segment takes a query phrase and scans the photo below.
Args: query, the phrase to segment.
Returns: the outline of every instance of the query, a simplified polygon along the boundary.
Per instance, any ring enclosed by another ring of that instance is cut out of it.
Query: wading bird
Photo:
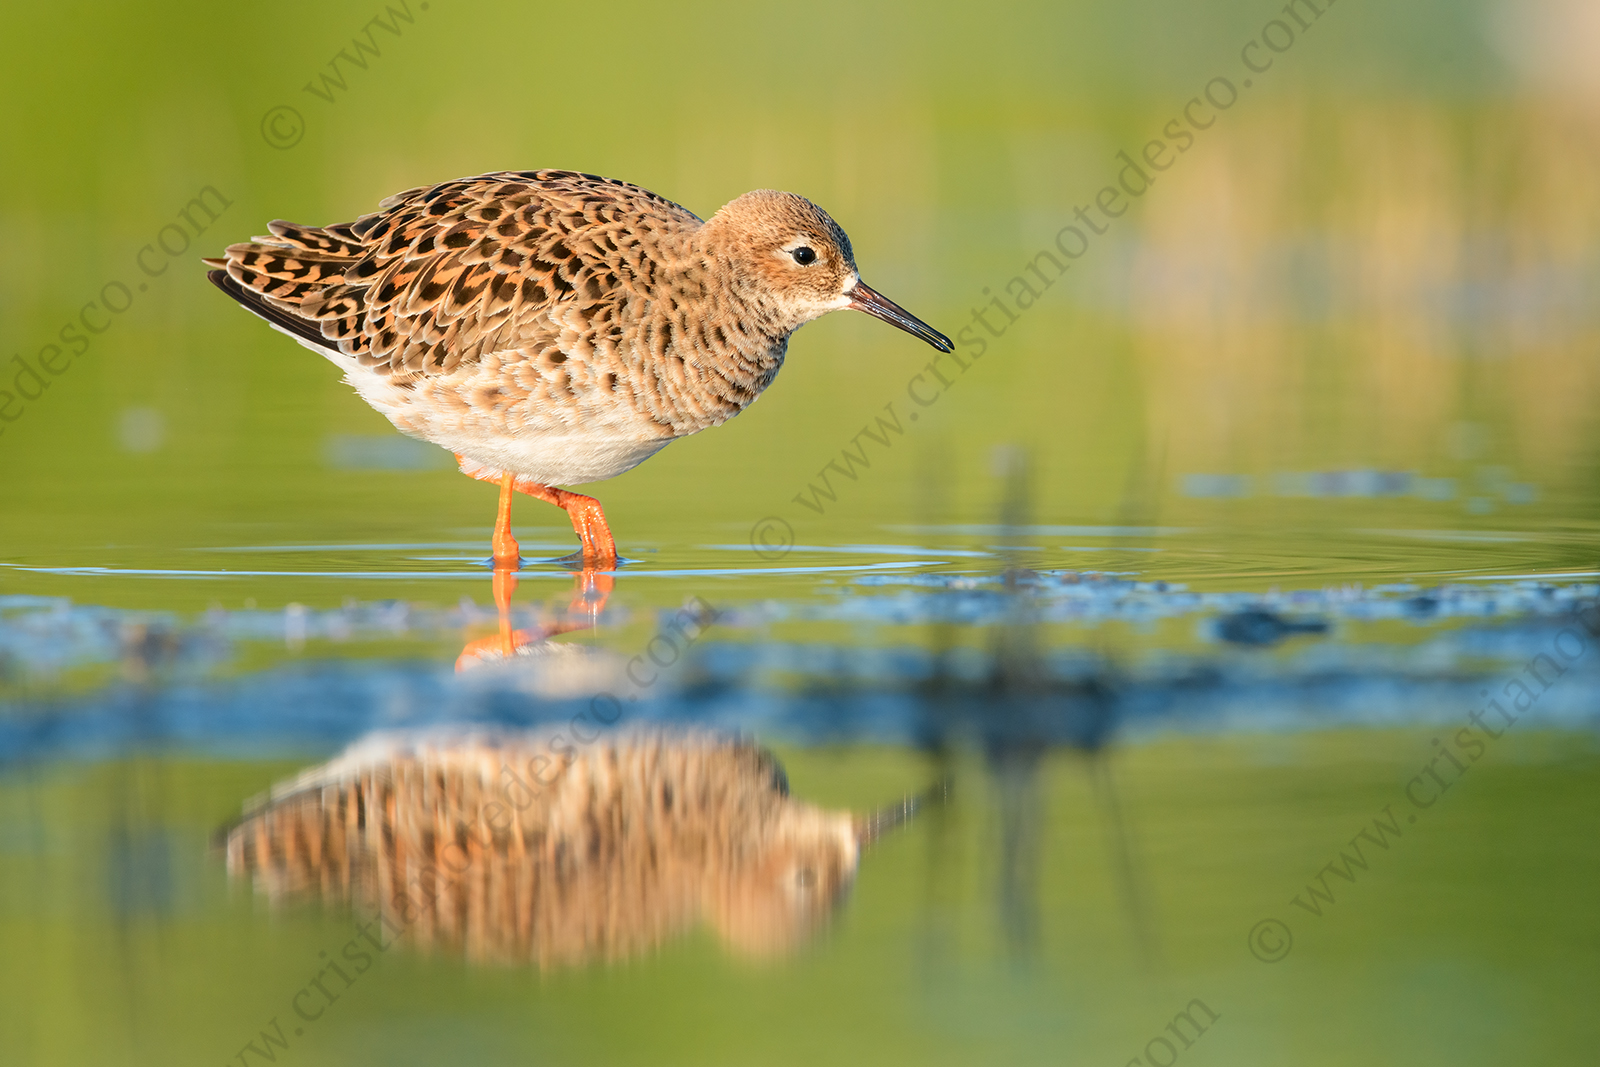
[[[799,195],[760,189],[733,200],[707,220],[639,186],[588,174],[545,170],[494,173],[403,191],[352,223],[315,227],[274,221],[269,234],[227,248],[224,258],[207,260],[210,280],[246,308],[338,365],[361,396],[403,432],[455,452],[462,472],[501,487],[492,551],[496,567],[516,567],[521,559],[510,525],[512,493],[520,491],[565,509],[581,541],[584,568],[610,569],[617,563],[616,545],[597,500],[557,487],[608,479],[631,469],[672,441],[723,423],[755,400],[781,369],[791,333],[812,319],[846,307],[872,314],[948,353],[951,341],[862,282],[847,235],[825,211]]]

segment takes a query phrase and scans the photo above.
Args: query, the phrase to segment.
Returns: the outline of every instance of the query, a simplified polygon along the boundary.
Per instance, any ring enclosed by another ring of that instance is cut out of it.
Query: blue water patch
[[[1250,731],[1453,722],[1482,706],[1485,690],[1539,682],[1530,717],[1544,723],[1588,730],[1600,721],[1600,658],[1593,651],[1600,584],[1529,581],[1424,587],[1409,583],[1280,592],[1193,592],[1182,585],[1101,573],[1012,571],[995,575],[857,573],[830,598],[729,602],[685,644],[681,613],[653,612],[657,636],[635,649],[605,636],[631,617],[623,606],[606,610],[585,639],[538,638],[537,612],[515,608],[510,622],[531,635],[509,656],[395,658],[395,639],[453,644],[468,630],[494,624],[494,613],[467,601],[446,607],[391,601],[351,602],[334,609],[214,610],[193,617],[74,605],[62,598],[0,598],[0,678],[12,696],[0,718],[0,762],[69,757],[96,758],[146,747],[240,754],[328,752],[371,730],[466,722],[521,727],[591,716],[699,725],[807,740],[925,741],[930,737],[1025,737],[1089,747],[1161,731]],[[1362,629],[1399,623],[1416,634],[1407,642]],[[817,638],[817,624],[845,624],[853,639]],[[93,685],[66,684],[86,667],[104,672]],[[266,667],[239,672],[239,661],[268,654]],[[1063,639],[1061,625],[1104,637]],[[1109,640],[1118,627],[1134,639]]]

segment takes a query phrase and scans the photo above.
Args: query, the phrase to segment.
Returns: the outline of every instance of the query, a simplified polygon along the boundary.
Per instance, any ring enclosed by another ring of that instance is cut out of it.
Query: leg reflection
[[[497,634],[467,641],[456,661],[457,672],[497,659],[508,659],[563,633],[594,628],[615,585],[614,575],[586,567],[574,574],[574,594],[565,617],[551,624],[527,629],[514,629],[512,621],[512,602],[518,583],[516,568],[509,566],[496,566],[493,573],[492,588],[498,619]]]

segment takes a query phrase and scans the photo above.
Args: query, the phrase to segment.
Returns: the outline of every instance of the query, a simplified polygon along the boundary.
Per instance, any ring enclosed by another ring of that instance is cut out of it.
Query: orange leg
[[[599,501],[591,497],[556,488],[526,482],[515,485],[517,491],[555,505],[566,511],[582,545],[582,555],[585,566],[609,569],[616,566],[618,558],[615,542]]]
[[[498,584],[499,568],[518,568],[521,562],[520,547],[511,532],[511,515],[514,481],[514,476],[507,471],[500,479],[500,493],[495,527],[491,542]]]
[[[566,511],[581,542],[583,562],[586,569],[611,569],[617,565],[618,557],[614,540],[598,500],[581,494],[529,482],[517,482],[511,472],[504,472],[498,476],[485,472],[471,475],[479,480],[500,482],[501,492],[494,541],[495,565],[509,565],[519,561],[519,550],[510,530],[510,494],[514,490],[555,505]]]

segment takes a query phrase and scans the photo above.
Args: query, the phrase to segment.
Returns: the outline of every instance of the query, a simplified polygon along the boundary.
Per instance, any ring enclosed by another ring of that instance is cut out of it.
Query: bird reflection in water
[[[378,915],[387,936],[486,961],[555,967],[638,956],[707,922],[729,948],[743,955],[782,956],[822,928],[854,880],[861,848],[914,812],[914,799],[865,817],[821,808],[790,798],[785,774],[773,755],[747,741],[706,733],[632,729],[576,745],[551,732],[373,734],[340,757],[274,789],[271,797],[225,833],[228,869],[274,903],[310,896]]]

